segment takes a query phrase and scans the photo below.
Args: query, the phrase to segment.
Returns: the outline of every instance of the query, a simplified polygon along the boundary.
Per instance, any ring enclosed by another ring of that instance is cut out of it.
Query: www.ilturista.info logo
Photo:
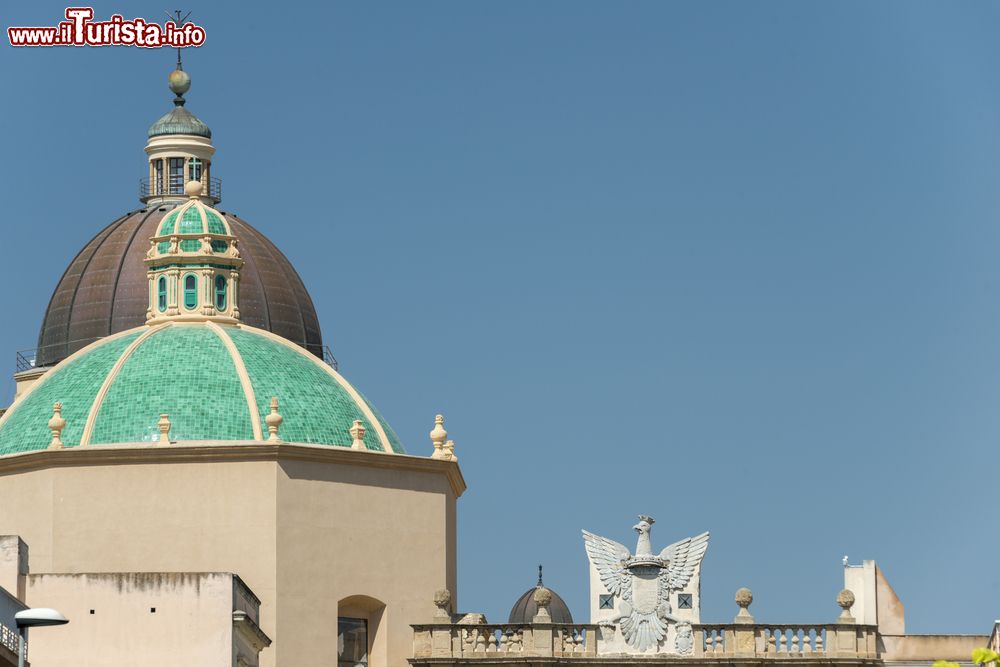
[[[180,25],[171,20],[161,25],[138,18],[126,21],[122,15],[115,14],[107,21],[93,22],[94,10],[90,7],[68,7],[65,11],[66,20],[53,27],[11,27],[7,29],[10,44],[15,47],[40,46],[136,46],[146,48],[169,47],[173,48],[196,47],[203,45],[206,37],[205,29],[188,21]]]

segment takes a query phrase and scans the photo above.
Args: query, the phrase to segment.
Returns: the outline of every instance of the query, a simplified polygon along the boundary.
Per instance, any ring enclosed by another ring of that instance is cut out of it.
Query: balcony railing
[[[339,364],[337,360],[333,354],[331,348],[325,344],[323,347],[323,355],[322,357],[324,362],[335,370],[339,371]]]
[[[144,203],[155,197],[179,196],[184,197],[184,183],[171,183],[163,185],[154,182],[152,188],[148,178],[140,179],[139,196],[140,200]],[[217,203],[222,200],[222,187],[220,178],[213,177],[208,180],[208,191],[207,196],[212,199]]]

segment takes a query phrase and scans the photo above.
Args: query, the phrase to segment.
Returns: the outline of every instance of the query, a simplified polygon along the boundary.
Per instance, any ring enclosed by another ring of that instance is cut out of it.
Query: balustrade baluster
[[[497,653],[497,642],[496,629],[485,629],[487,642],[486,653]]]
[[[822,634],[824,630],[821,628],[816,628],[815,647],[815,653],[825,653],[823,638]]]
[[[775,628],[766,628],[767,638],[767,646],[765,650],[766,653],[775,654],[777,649],[776,646]]]
[[[786,633],[786,628],[779,628],[778,647],[778,654],[783,654],[781,653],[788,654],[787,638]]]

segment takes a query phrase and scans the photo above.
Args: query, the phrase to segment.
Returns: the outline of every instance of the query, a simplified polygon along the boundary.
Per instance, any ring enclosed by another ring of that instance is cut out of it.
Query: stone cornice
[[[390,454],[367,450],[353,450],[345,447],[253,441],[204,442],[193,441],[166,445],[155,443],[146,443],[80,446],[61,449],[50,449],[0,456],[0,476],[15,473],[48,468],[105,465],[126,465],[160,463],[174,463],[268,461],[299,461],[357,466],[384,469],[445,474],[456,497],[460,497],[467,487],[457,462],[402,454]]]

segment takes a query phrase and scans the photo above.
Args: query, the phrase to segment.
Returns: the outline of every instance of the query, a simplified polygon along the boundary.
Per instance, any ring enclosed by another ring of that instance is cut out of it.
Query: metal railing
[[[152,188],[148,178],[142,178],[139,182],[139,199],[144,202],[154,197],[177,196],[184,196],[184,188],[183,184],[170,183],[165,185],[154,183]],[[207,196],[217,202],[221,201],[222,195],[222,190],[221,179],[215,177],[211,177],[208,182],[208,189]]]
[[[31,350],[24,350],[16,352],[15,372],[18,373],[30,370],[36,367],[37,352],[36,348]]]
[[[339,371],[339,364],[336,358],[333,354],[331,349],[328,345],[324,345],[322,348],[323,353],[322,358],[324,362],[330,366],[335,370]]]

